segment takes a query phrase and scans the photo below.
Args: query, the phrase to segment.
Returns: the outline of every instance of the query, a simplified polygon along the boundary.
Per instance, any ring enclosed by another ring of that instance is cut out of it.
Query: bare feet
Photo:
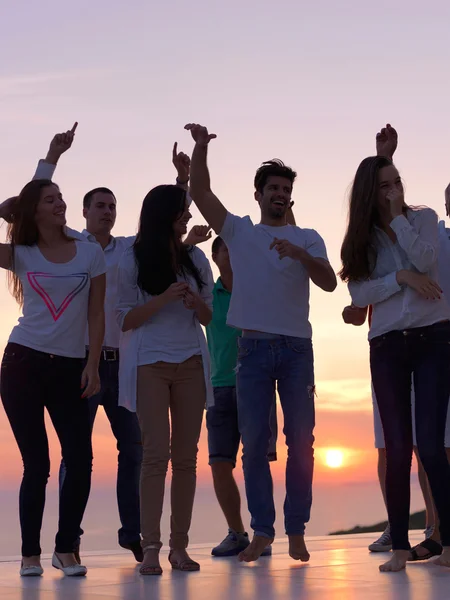
[[[264,550],[272,544],[274,538],[269,538],[261,536],[254,535],[253,539],[247,548],[239,554],[238,559],[241,562],[252,562],[258,560]]]
[[[160,564],[159,557],[160,550],[155,548],[150,548],[145,550],[142,563],[139,570],[140,574],[145,575],[162,575],[162,569]]]
[[[435,565],[447,567],[450,567],[450,547],[446,546],[445,548],[444,546],[443,552],[440,557],[439,557],[434,561],[433,561]]]
[[[22,557],[22,567],[24,568],[36,566],[34,567],[41,567],[41,563],[40,556],[33,556],[29,557]]]
[[[55,552],[56,555],[61,562],[64,568],[65,567],[78,566],[78,563],[74,554],[75,553],[57,553]]]
[[[288,535],[289,541],[289,555],[295,560],[299,560],[303,562],[308,562],[310,558],[310,554],[307,550],[304,538],[304,535]]]
[[[395,550],[390,560],[380,566],[379,568],[381,572],[396,572],[400,571],[404,569],[408,560],[409,554],[410,554],[408,550]]]

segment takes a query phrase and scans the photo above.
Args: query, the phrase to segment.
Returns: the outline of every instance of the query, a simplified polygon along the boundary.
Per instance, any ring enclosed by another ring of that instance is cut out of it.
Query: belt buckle
[[[108,362],[115,361],[117,360],[117,351],[113,349],[104,349],[103,352],[103,356],[104,360]]]

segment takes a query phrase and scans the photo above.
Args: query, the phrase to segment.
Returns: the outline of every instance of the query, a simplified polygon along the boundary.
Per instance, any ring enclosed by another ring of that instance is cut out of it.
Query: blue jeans
[[[91,429],[92,430],[99,405],[103,405],[106,414],[117,442],[118,455],[117,498],[121,527],[118,532],[119,545],[127,545],[140,540],[140,518],[139,485],[142,456],[142,446],[140,430],[136,414],[118,405],[118,376],[119,364],[118,360],[107,360],[101,359],[99,367],[99,373],[101,384],[101,391],[95,396],[89,399],[89,406]],[[65,476],[65,468],[64,461],[61,462],[59,480],[61,489]],[[79,530],[81,536],[83,531]]]
[[[235,386],[226,386],[222,387],[214,387],[214,405],[208,408],[206,418],[208,435],[209,465],[219,462],[226,462],[230,463],[235,467],[241,438],[238,423],[237,395]],[[276,398],[274,397],[270,418],[271,438],[268,450],[268,457],[269,461],[277,461],[276,445],[278,432]]]
[[[315,423],[314,396],[315,392],[312,343],[310,339],[286,337],[271,339],[252,339],[244,337],[238,339],[239,347],[237,377],[239,427],[243,444],[243,466],[248,506],[251,516],[251,526],[256,535],[274,538],[275,507],[273,497],[273,485],[267,453],[271,436],[270,417],[276,383],[284,416],[284,432],[288,449],[286,472],[286,496],[284,506],[286,535],[302,535],[309,520],[312,500],[313,458],[313,431]]]
[[[450,391],[450,322],[443,322],[431,326],[399,331],[393,331],[370,340],[370,358],[372,379],[384,432],[386,451],[386,486],[387,506],[393,546],[393,550],[410,550],[408,536],[410,501],[410,475],[413,446],[411,403],[411,374],[414,378],[416,436],[418,452],[428,479],[440,522],[441,543],[445,546],[450,546],[450,468],[444,446],[446,421]]]

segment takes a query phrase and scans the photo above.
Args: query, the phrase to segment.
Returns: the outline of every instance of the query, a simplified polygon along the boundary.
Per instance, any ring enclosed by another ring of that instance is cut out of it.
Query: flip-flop
[[[195,572],[200,570],[200,564],[189,558],[182,561],[178,561],[172,560],[172,553],[170,553],[168,558],[173,570],[178,570],[188,572]]]
[[[409,562],[420,561],[424,561],[436,556],[440,556],[443,552],[443,548],[441,544],[432,539],[427,539],[412,548],[410,552],[411,556],[408,560]],[[417,553],[417,549],[420,547],[428,551],[428,553],[422,556]]]

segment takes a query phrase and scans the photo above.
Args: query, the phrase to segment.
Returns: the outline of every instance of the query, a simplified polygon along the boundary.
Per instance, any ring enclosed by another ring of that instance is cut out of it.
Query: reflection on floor
[[[191,556],[201,563],[201,573],[171,572],[164,552],[163,559],[164,573],[162,577],[141,577],[130,554],[119,551],[106,553],[85,553],[83,562],[89,569],[87,577],[78,579],[67,578],[52,568],[49,559],[43,561],[45,572],[42,578],[19,579],[19,564],[17,560],[2,558],[0,564],[0,600],[100,600],[104,599],[141,600],[373,600],[448,600],[450,596],[450,571],[427,563],[410,564],[405,572],[394,574],[380,574],[377,567],[388,555],[372,555],[366,550],[375,535],[310,538],[307,543],[312,555],[309,565],[299,564],[289,558],[285,539],[274,542],[274,552],[272,558],[264,558],[250,565],[238,563],[235,558],[212,559],[209,546],[191,546]],[[412,542],[420,541],[421,535],[415,532],[411,537]]]

